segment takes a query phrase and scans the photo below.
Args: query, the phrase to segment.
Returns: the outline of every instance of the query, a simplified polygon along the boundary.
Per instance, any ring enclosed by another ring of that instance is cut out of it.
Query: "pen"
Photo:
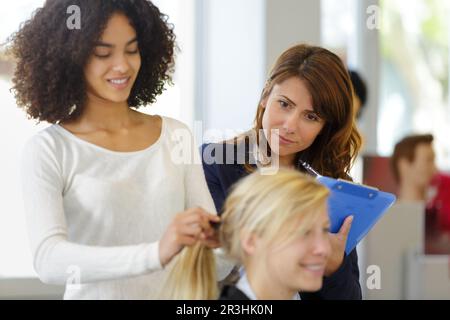
[[[309,164],[301,159],[299,159],[299,165],[300,165],[311,175],[315,177],[317,177],[321,176],[318,172],[313,169]]]

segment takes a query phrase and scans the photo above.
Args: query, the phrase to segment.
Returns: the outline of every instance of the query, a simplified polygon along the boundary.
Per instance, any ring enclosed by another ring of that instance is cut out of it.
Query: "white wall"
[[[202,2],[204,21],[202,33],[201,47],[203,51],[199,77],[203,77],[200,89],[202,93],[199,98],[202,105],[197,119],[203,119],[205,129],[239,129],[246,130],[251,126],[264,80],[264,65],[265,61],[264,42],[264,1],[258,0],[207,0]]]
[[[301,42],[313,45],[320,45],[321,41],[321,12],[320,8],[321,0],[266,0],[266,49],[267,55],[266,70],[268,71],[275,61],[278,56],[286,49],[293,45]]]
[[[203,120],[203,129],[214,129],[225,130],[229,129],[248,130],[252,124],[261,92],[269,69],[279,54],[293,44],[301,42],[307,42],[311,44],[320,44],[320,1],[314,0],[198,0],[197,13],[203,27],[197,30],[198,41],[197,76],[198,83],[196,99],[196,120]],[[230,131],[227,137],[234,135]]]

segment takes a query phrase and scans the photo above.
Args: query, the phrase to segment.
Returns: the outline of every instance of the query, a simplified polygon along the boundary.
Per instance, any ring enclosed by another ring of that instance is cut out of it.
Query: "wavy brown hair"
[[[314,110],[325,122],[324,127],[311,146],[297,154],[296,161],[300,158],[307,162],[321,174],[336,178],[349,179],[348,173],[361,145],[361,137],[356,127],[353,103],[353,88],[349,74],[339,56],[323,48],[301,44],[292,47],[284,52],[277,60],[271,71],[262,93],[254,122],[253,132],[259,133],[262,128],[262,121],[265,110],[264,105],[265,101],[270,94],[274,86],[292,77],[296,77],[302,80],[311,95]],[[252,172],[256,169],[249,163],[245,163],[246,171]]]
[[[110,17],[116,12],[126,15],[136,32],[141,60],[141,67],[128,99],[129,106],[137,108],[155,102],[158,95],[162,93],[167,82],[171,82],[174,64],[175,37],[172,26],[167,22],[168,17],[148,0],[47,0],[42,8],[37,9],[30,20],[26,21],[17,32],[10,37],[7,52],[14,57],[16,64],[15,74],[13,78],[13,90],[18,106],[23,108],[30,118],[51,123],[77,118],[83,112],[86,96],[86,85],[84,75],[84,68],[94,49],[94,45],[100,38]],[[68,8],[74,4],[80,8],[81,30],[67,28]]]

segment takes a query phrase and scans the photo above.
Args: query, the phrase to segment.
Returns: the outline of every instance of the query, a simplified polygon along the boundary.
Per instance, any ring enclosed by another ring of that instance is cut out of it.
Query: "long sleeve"
[[[34,267],[40,279],[46,283],[64,285],[75,271],[82,283],[116,279],[140,275],[161,269],[158,250],[158,242],[127,246],[107,247],[80,245],[69,241],[63,202],[63,194],[65,190],[65,182],[61,172],[62,168],[55,151],[56,147],[40,136],[35,136],[25,147],[22,154],[21,173],[24,204]]]
[[[359,276],[358,259],[356,249],[354,249],[350,254],[345,257],[343,262],[339,269],[334,274],[329,277],[325,277],[322,288],[320,291],[313,293],[301,293],[302,300],[361,300],[362,298],[361,288],[359,282]]]

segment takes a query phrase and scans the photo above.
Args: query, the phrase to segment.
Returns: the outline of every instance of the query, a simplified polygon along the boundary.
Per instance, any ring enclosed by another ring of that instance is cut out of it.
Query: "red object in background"
[[[444,231],[450,231],[450,175],[441,173],[438,173],[433,179],[430,187],[435,189],[436,194],[433,197],[427,204],[427,211],[435,213],[436,226],[439,230]]]
[[[378,188],[378,189],[383,191],[392,193],[398,196],[397,184],[396,183],[390,167],[390,157],[385,157],[373,155],[365,155],[363,158],[363,183],[366,185]]]

